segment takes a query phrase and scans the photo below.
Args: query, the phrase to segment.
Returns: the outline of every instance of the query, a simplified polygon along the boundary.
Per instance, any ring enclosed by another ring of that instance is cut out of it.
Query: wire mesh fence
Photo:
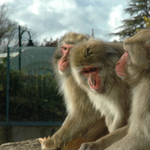
[[[57,84],[55,80],[53,71],[51,64],[52,57],[55,51],[55,47],[24,47],[18,48],[14,47],[8,48],[4,48],[0,47],[0,122],[41,122],[62,122],[65,117],[65,110],[62,98],[58,93],[57,88]]]

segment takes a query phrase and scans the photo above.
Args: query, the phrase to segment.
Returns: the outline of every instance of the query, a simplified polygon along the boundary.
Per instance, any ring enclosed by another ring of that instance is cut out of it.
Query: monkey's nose
[[[119,65],[120,63],[118,61],[116,65]]]

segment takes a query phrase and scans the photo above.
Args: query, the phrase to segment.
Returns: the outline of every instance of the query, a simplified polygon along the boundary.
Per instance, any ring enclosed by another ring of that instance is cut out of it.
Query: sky
[[[124,13],[124,9],[128,6],[127,0],[0,0],[0,5],[5,4],[11,11],[9,16],[11,20],[18,22],[19,25],[27,26],[35,35],[32,39],[34,41],[42,42],[44,38],[50,39],[51,38],[54,40],[61,37],[66,33],[73,31],[74,32],[92,35],[92,28],[94,31],[94,37],[101,40],[108,41],[119,40],[119,37],[113,36],[108,36],[108,34],[113,32],[120,31],[115,29],[123,24],[121,21],[129,17],[128,14]]]

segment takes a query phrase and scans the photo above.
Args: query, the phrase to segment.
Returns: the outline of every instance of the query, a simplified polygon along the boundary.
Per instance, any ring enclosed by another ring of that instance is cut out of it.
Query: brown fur
[[[94,126],[87,132],[81,136],[77,138],[74,140],[73,140],[66,145],[68,146],[66,146],[61,150],[78,150],[80,147],[82,143],[87,142],[92,142],[104,136],[108,133],[108,129],[106,128],[104,128],[105,123],[104,118],[100,118],[102,119],[99,119],[98,123]]]
[[[119,78],[117,76],[115,73],[115,67],[117,62],[123,53],[124,52],[123,48],[122,43],[107,43],[102,41],[91,39],[93,40],[86,41],[75,46],[70,53],[70,60],[72,72],[76,81],[81,88],[86,92],[97,111],[98,111],[105,117],[105,121],[108,128],[109,132],[112,132],[121,127],[126,126],[129,115],[130,103],[130,87]],[[99,75],[101,77],[101,81],[104,86],[103,87],[99,92],[92,91],[89,86],[87,79],[82,73],[82,70],[87,66],[100,68]],[[100,142],[95,141],[97,142],[90,143],[86,143],[82,144],[80,150],[93,150],[93,145],[96,150],[99,150],[99,146],[96,144]],[[103,148],[107,147],[118,139],[117,137],[109,143],[105,143],[105,139],[108,137],[104,137],[103,144],[104,142]],[[126,134],[126,131],[123,133]]]
[[[131,115],[130,117],[128,126],[125,126],[117,130],[95,142],[88,150],[92,149],[93,150],[102,150],[106,148],[106,150],[150,150],[150,101],[150,95],[149,91],[150,87],[150,59],[146,57],[149,55],[150,50],[148,49],[147,49],[150,45],[149,39],[150,35],[150,30],[148,29],[144,29],[132,37],[125,40],[124,44],[125,50],[129,53],[130,59],[130,64],[126,66],[125,70],[125,74],[123,78],[123,80],[127,82],[131,85],[132,89],[131,88],[132,94],[132,102]],[[115,141],[118,141],[113,144],[111,144]],[[107,145],[108,148],[107,148],[103,145]],[[139,61],[139,66],[138,64]]]
[[[127,81],[132,87],[132,109],[129,123],[129,127],[128,134],[123,138],[108,148],[107,150],[150,150],[150,59],[147,58],[147,55],[149,55],[150,50],[145,48],[148,48],[150,45],[149,43],[150,31],[149,29],[144,29],[132,37],[125,40],[124,45],[126,51],[128,51],[131,61],[129,65],[126,65],[125,72],[126,70],[123,80]]]
[[[58,67],[58,62],[62,55],[60,48],[61,48],[62,44],[66,43],[67,44],[74,44],[88,40],[88,37],[85,35],[73,33],[68,33],[70,34],[65,35],[60,41],[57,49],[56,50],[54,57],[54,67],[59,86],[59,90],[62,95],[63,95],[67,110],[67,116],[62,126],[51,138],[47,140],[42,143],[42,148],[45,149],[55,150],[64,148],[64,150],[71,150],[73,149],[69,147],[74,147],[74,149],[72,150],[77,150],[81,143],[85,141],[92,141],[97,139],[108,133],[107,128],[103,120],[103,119],[104,118],[100,119],[100,112],[96,111],[89,99],[86,93],[78,86],[73,77],[71,73],[69,67],[66,72],[60,73],[59,74]],[[99,127],[98,127],[93,130],[93,128],[92,127],[96,125],[99,120]],[[66,146],[67,142],[69,144]],[[96,131],[94,130],[97,129]]]

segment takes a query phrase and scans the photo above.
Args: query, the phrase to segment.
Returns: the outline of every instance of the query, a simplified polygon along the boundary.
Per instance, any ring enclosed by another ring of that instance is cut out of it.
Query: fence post
[[[21,32],[21,28],[19,24],[18,28],[18,32],[19,46],[19,72],[21,69],[21,49],[22,45],[20,44],[22,44],[21,39],[21,35],[22,37]]]
[[[10,56],[10,50],[8,46],[7,49],[7,97],[6,110],[6,121],[8,126],[9,120],[9,78],[10,64],[10,58],[9,60]]]

